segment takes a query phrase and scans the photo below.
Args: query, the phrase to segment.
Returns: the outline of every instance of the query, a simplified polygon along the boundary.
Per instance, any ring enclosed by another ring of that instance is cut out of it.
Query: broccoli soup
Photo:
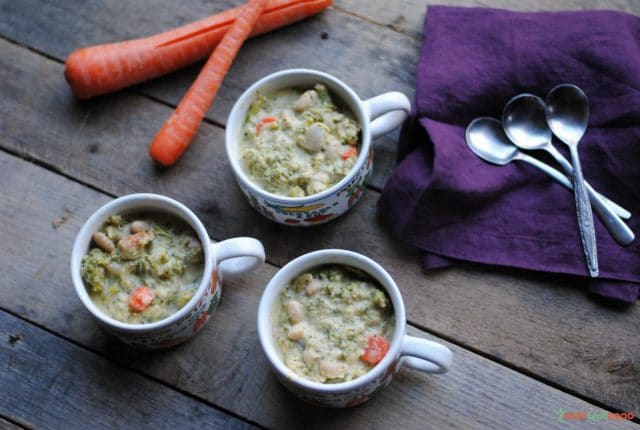
[[[318,193],[336,184],[347,175],[357,159],[360,128],[349,112],[339,110],[324,85],[316,84],[314,88],[304,91],[293,88],[283,89],[268,95],[260,94],[250,107],[246,116],[240,139],[240,152],[243,166],[252,181],[267,192],[289,197],[303,197]]]
[[[326,383],[336,383],[349,381],[363,375],[383,359],[388,350],[395,324],[393,309],[390,299],[376,281],[359,270],[344,266],[324,266],[302,274],[283,288],[273,310],[272,319],[274,335],[283,363],[297,374],[312,381]]]
[[[164,319],[182,308],[195,294],[203,274],[204,260],[202,245],[195,232],[182,220],[162,214],[141,214],[134,216],[109,216],[100,229],[93,234],[91,248],[81,261],[81,275],[92,300],[103,312],[115,319],[127,323],[148,323]]]

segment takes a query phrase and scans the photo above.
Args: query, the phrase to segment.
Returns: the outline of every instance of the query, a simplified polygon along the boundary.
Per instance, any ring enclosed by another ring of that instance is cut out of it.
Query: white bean
[[[305,291],[306,291],[307,296],[311,296],[315,295],[321,288],[322,286],[322,282],[317,279],[312,279],[306,287]]]
[[[306,325],[304,322],[299,322],[291,327],[288,333],[288,338],[292,340],[299,340],[303,338],[305,333]]]
[[[302,354],[303,360],[308,367],[312,367],[315,363],[320,357],[320,355],[315,349],[308,347],[306,347]]]
[[[110,262],[112,263],[107,264],[105,268],[108,273],[114,276],[120,276],[122,273],[123,269],[122,265],[114,262]]]
[[[308,129],[303,140],[299,142],[299,146],[306,150],[310,152],[315,153],[319,152],[322,148],[324,139],[324,131],[322,126],[318,123],[313,123]]]
[[[132,233],[136,233],[148,230],[149,229],[149,225],[144,221],[138,220],[132,222],[130,226],[130,230]]]
[[[318,93],[314,90],[308,90],[303,93],[294,104],[294,110],[297,112],[301,112],[309,108],[318,98]]]
[[[325,152],[325,156],[327,160],[331,161],[335,161],[336,160],[341,156],[342,152],[342,150],[341,145],[337,144],[338,143],[334,143],[329,145]]]
[[[287,302],[287,312],[290,320],[292,324],[297,324],[302,321],[303,317],[303,308],[301,304],[295,300],[291,300]]]
[[[103,250],[110,253],[115,247],[114,243],[102,232],[98,231],[93,234],[92,237],[93,241]]]
[[[197,263],[201,261],[203,257],[202,245],[200,241],[194,237],[188,237],[186,244],[188,252],[188,261],[193,263]]]
[[[186,243],[187,247],[197,249],[201,249],[202,247],[200,240],[194,237],[190,236],[189,236]]]
[[[329,379],[334,379],[344,377],[347,369],[345,364],[336,362],[332,360],[322,360],[319,367],[321,375]]]

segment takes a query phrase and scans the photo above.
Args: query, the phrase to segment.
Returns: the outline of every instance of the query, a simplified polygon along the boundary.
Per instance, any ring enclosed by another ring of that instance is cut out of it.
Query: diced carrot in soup
[[[357,157],[357,151],[356,147],[352,147],[340,155],[343,160],[346,160],[352,157]]]
[[[256,134],[260,134],[260,133],[265,125],[276,122],[277,118],[274,116],[268,116],[261,119],[256,126]]]
[[[140,286],[134,290],[131,294],[129,298],[129,306],[133,312],[141,312],[145,310],[155,298],[155,294],[153,290],[145,286]]]
[[[366,345],[363,353],[360,357],[361,360],[372,365],[379,363],[385,356],[389,349],[389,343],[381,335],[374,334],[367,336]]]

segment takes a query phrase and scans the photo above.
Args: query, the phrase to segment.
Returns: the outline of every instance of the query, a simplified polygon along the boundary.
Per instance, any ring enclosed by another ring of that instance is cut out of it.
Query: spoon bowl
[[[573,175],[573,168],[571,164],[556,148],[552,143],[552,131],[547,122],[545,102],[540,97],[530,94],[521,94],[511,99],[504,108],[502,118],[505,133],[514,145],[521,149],[528,150],[543,150],[550,154],[560,165],[567,175]],[[631,216],[630,212],[596,192],[588,183],[587,190],[591,198],[598,197],[618,216],[627,219]]]
[[[471,122],[468,126],[465,133],[465,141],[473,153],[483,160],[496,165],[504,166],[513,161],[523,161],[539,169],[552,177],[568,189],[573,189],[572,185],[568,178],[547,164],[519,150],[509,139],[501,122],[493,118],[485,117],[480,117]],[[629,228],[615,213],[599,195],[589,187],[591,200],[598,215],[617,242],[623,245],[627,245],[634,241],[634,234]]]
[[[577,144],[583,136],[587,128],[589,117],[589,106],[587,98],[584,92],[578,87],[574,85],[566,84],[555,87],[549,94],[546,101],[546,117],[549,127],[557,137],[567,145]]]
[[[511,141],[519,148],[529,150],[546,149],[551,142],[552,138],[552,132],[547,123],[545,111],[545,103],[540,97],[530,94],[522,94],[513,98],[508,102],[503,111],[502,120],[505,132]]]
[[[468,126],[466,130],[465,137],[466,142],[472,152],[482,159],[491,163],[503,166],[509,163],[515,159],[519,153],[518,149],[511,144],[504,131],[502,124],[497,119],[486,117],[481,117],[472,121]]]

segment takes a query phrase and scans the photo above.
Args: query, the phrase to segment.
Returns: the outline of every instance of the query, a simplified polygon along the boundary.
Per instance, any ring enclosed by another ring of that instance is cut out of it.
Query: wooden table
[[[172,0],[0,0],[0,314],[0,428],[219,428],[493,428],[636,427],[634,422],[603,420],[560,422],[561,411],[595,414],[605,411],[640,413],[640,307],[615,308],[592,301],[573,279],[472,266],[423,274],[416,251],[394,240],[376,219],[376,201],[394,165],[397,133],[379,139],[375,159],[376,171],[365,197],[347,216],[321,227],[298,231],[272,224],[252,210],[235,185],[223,148],[224,123],[233,102],[248,85],[270,72],[291,67],[307,67],[327,71],[346,81],[364,98],[389,90],[398,90],[412,96],[426,2],[415,0],[372,2],[365,0],[335,0],[335,6],[316,17],[248,42],[242,49],[193,145],[175,168],[158,170],[147,157],[148,144],[199,70],[194,67],[116,94],[81,103],[73,98],[63,78],[63,59],[77,47],[153,34],[239,4],[239,0],[176,2]],[[270,371],[259,345],[255,323],[258,300],[267,281],[287,261],[307,251],[331,247],[360,251],[380,262],[396,280],[405,298],[411,333],[446,343],[455,353],[454,367],[447,375],[430,376],[407,369],[402,369],[390,386],[364,405],[344,410],[326,410],[303,404],[285,390]],[[143,191],[166,194],[185,203],[197,213],[215,241],[242,234],[259,238],[265,245],[269,263],[241,279],[227,283],[219,310],[200,335],[182,346],[159,352],[142,352],[126,348],[106,336],[77,299],[69,279],[70,246],[80,226],[95,209],[116,196]],[[529,0],[516,3],[522,10],[612,8],[640,14],[638,0]],[[459,0],[446,3],[468,6],[515,7],[509,0]]]

